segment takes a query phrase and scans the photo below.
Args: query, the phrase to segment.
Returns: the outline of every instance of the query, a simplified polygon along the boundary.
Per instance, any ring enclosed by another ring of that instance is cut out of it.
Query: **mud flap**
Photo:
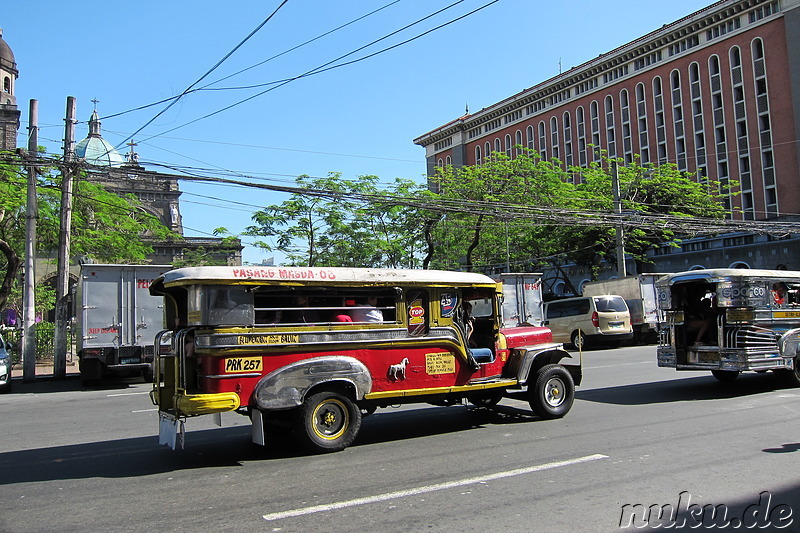
[[[168,446],[174,451],[178,442],[180,443],[180,448],[184,449],[185,438],[184,421],[172,417],[159,412],[159,444]]]
[[[251,441],[255,444],[262,446],[266,445],[264,424],[263,421],[263,415],[260,409],[253,408],[250,413],[252,425],[251,434]]]

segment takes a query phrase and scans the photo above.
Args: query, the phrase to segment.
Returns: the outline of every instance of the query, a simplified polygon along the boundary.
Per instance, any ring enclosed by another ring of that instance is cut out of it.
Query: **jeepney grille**
[[[726,332],[726,343],[728,347],[736,349],[747,349],[758,350],[760,349],[773,350],[777,348],[777,342],[778,338],[774,331],[756,326],[745,326],[732,328]]]

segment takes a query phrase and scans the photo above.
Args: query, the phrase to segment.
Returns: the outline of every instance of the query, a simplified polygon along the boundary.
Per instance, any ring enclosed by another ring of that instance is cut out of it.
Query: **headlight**
[[[4,360],[0,360],[0,375],[4,375],[8,373],[9,371],[9,363],[7,359],[2,359]]]

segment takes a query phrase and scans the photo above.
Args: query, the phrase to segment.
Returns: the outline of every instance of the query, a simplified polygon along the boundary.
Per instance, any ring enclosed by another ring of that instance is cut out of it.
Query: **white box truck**
[[[582,294],[586,296],[619,295],[625,299],[630,312],[631,322],[634,332],[634,341],[639,342],[658,342],[658,326],[660,319],[655,281],[665,275],[660,273],[644,273],[636,275],[591,282],[584,284]]]
[[[166,265],[139,265],[83,264],[76,292],[76,321],[77,351],[82,382],[87,385],[98,383],[104,374],[134,375],[139,373],[148,381],[152,380],[153,345],[155,336],[163,327],[163,297],[151,296],[148,289],[153,280],[173,267]]]

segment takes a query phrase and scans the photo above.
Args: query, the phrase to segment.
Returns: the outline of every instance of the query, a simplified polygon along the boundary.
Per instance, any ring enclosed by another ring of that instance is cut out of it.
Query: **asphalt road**
[[[584,352],[584,381],[571,412],[562,420],[542,421],[531,415],[526,403],[505,399],[494,411],[469,407],[408,406],[381,410],[365,419],[357,443],[340,453],[314,456],[302,455],[291,441],[275,437],[267,449],[249,443],[249,420],[231,413],[217,429],[208,416],[187,422],[186,449],[174,452],[157,444],[157,415],[147,395],[149,387],[134,379],[91,390],[81,390],[79,381],[16,383],[14,393],[0,396],[0,532],[218,531],[345,532],[463,531],[468,532],[583,532],[640,531],[655,525],[712,526],[716,531],[753,529],[760,531],[800,531],[800,389],[788,389],[772,374],[746,374],[731,384],[721,384],[707,373],[683,373],[655,367],[655,346]],[[650,506],[664,514],[645,515]]]

